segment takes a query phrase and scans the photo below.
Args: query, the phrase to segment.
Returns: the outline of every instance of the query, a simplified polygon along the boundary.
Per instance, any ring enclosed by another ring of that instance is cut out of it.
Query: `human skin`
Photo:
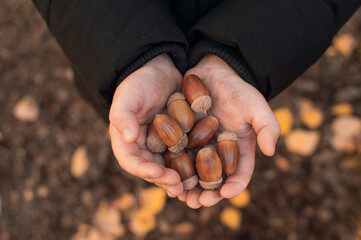
[[[110,111],[110,121],[109,130],[113,151],[121,167],[128,172],[164,188],[170,197],[178,197],[181,201],[185,201],[190,208],[197,208],[204,206],[208,207],[218,203],[221,199],[235,197],[246,188],[252,176],[255,162],[255,152],[256,140],[263,154],[270,156],[274,154],[276,144],[280,131],[280,127],[267,102],[259,91],[244,81],[221,59],[214,55],[207,55],[193,68],[188,70],[186,74],[196,74],[202,79],[209,90],[213,104],[210,112],[219,119],[221,126],[225,129],[237,133],[240,152],[240,163],[236,172],[226,180],[225,184],[218,190],[208,190],[196,189],[184,192],[179,176],[173,169],[163,167],[164,161],[162,155],[152,153],[147,150],[145,143],[147,128],[150,122],[156,114],[164,111],[167,98],[173,93],[181,90],[182,76],[174,66],[170,57],[166,54],[162,54],[149,62],[126,78],[116,89]]]

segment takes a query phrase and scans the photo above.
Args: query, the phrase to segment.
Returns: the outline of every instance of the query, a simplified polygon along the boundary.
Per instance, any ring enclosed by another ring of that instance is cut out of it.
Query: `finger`
[[[183,184],[181,183],[179,183],[173,186],[167,185],[162,185],[155,182],[156,185],[163,188],[165,191],[175,196],[178,196],[182,194],[183,192]]]
[[[240,158],[239,165],[235,173],[228,177],[225,183],[220,190],[220,194],[223,198],[227,198],[227,199],[235,197],[241,193],[247,186],[252,176],[254,170],[255,160],[255,137],[254,133],[247,139],[239,139],[238,144],[240,151]]]
[[[275,116],[269,107],[267,103],[265,105],[261,104],[254,108],[253,111],[252,125],[254,129],[257,134],[257,141],[260,148],[263,153],[268,156],[272,156],[274,154],[277,141],[280,134],[280,126]]]
[[[199,198],[202,192],[202,190],[200,189],[191,189],[193,190],[189,190],[189,191],[186,202],[189,207],[195,209],[200,208],[202,206],[199,201]]]
[[[178,199],[183,202],[185,202],[187,200],[188,192],[190,191],[184,191],[180,196],[179,194]]]
[[[177,196],[175,195],[174,195],[167,191],[167,193],[168,197],[175,198]]]
[[[206,190],[202,192],[199,198],[199,200],[200,204],[204,206],[204,207],[208,207],[212,206],[216,204],[224,198],[220,195],[220,194],[219,190]]]
[[[181,180],[179,175],[175,170],[168,168],[164,168],[163,170],[163,174],[161,177],[157,178],[154,179],[154,182],[163,186],[174,186],[182,182],[179,181]]]
[[[120,166],[126,171],[136,176],[143,178],[151,179],[158,178],[162,177],[163,173],[163,167],[157,163],[152,161],[153,157],[151,153],[145,150],[141,150],[136,143],[126,143],[118,133],[114,126],[110,125],[110,132],[112,148],[115,156],[117,159]]]

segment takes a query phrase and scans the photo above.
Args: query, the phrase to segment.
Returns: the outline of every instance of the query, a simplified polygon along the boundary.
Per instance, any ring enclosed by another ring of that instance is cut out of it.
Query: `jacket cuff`
[[[257,86],[256,80],[250,68],[237,48],[230,47],[208,39],[204,38],[199,40],[191,50],[189,56],[189,68],[194,67],[201,59],[204,55],[209,54],[213,54],[223,59],[242,79],[258,89]]]
[[[187,68],[187,54],[185,48],[181,44],[170,42],[164,42],[166,43],[161,43],[155,46],[146,52],[135,60],[123,70],[120,73],[116,83],[116,87],[126,78],[135,71],[142,67],[146,63],[159,55],[164,53],[168,53],[172,59],[175,66],[180,72],[183,76]]]

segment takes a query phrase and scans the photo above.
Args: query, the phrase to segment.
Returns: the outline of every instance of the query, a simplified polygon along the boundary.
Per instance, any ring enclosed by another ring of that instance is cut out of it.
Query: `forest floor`
[[[290,87],[271,102],[273,110],[286,109],[288,115],[280,120],[281,124],[290,126],[287,133],[279,139],[276,156],[266,159],[258,150],[254,175],[248,187],[251,201],[239,209],[226,199],[215,206],[193,210],[177,199],[167,198],[166,203],[153,218],[146,216],[135,221],[141,205],[141,195],[153,185],[128,174],[119,167],[112,153],[106,125],[89,104],[82,99],[73,84],[73,73],[69,63],[36,10],[29,0],[5,0],[0,3],[0,240],[15,239],[138,239],[285,239],[289,240],[306,239],[361,239],[361,131],[360,127],[361,109],[361,8],[338,34],[339,40],[317,62]],[[236,225],[229,226],[220,217],[226,208],[235,211],[240,218]],[[302,117],[301,110],[310,106],[321,114],[321,122],[313,127],[314,117]],[[300,146],[312,144],[308,150],[292,148],[292,140]],[[336,132],[347,140],[346,144],[337,143]],[[74,161],[78,161],[81,169],[70,170]],[[300,140],[295,131],[302,131]],[[311,119],[311,127],[307,122],[307,118]],[[289,117],[290,113],[293,117],[293,124]]]

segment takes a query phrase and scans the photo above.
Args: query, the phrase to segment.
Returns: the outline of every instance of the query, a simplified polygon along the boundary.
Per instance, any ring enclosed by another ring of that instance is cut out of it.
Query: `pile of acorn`
[[[217,144],[213,145],[207,145],[214,139],[219,128],[219,121],[213,116],[207,115],[195,123],[195,112],[206,113],[210,108],[212,104],[212,100],[206,87],[199,77],[195,75],[187,75],[183,82],[183,94],[179,92],[175,93],[168,98],[167,105],[168,115],[162,114],[156,115],[148,130],[147,142],[147,146],[152,152],[159,153],[164,153],[164,157],[166,166],[171,168],[178,172],[180,176],[185,190],[193,189],[198,183],[205,189],[215,189],[221,186],[222,182],[222,172],[228,176],[235,172],[239,163],[240,154],[237,142],[237,136],[233,133],[229,131],[224,131],[217,136]],[[190,156],[196,156],[195,159]]]

